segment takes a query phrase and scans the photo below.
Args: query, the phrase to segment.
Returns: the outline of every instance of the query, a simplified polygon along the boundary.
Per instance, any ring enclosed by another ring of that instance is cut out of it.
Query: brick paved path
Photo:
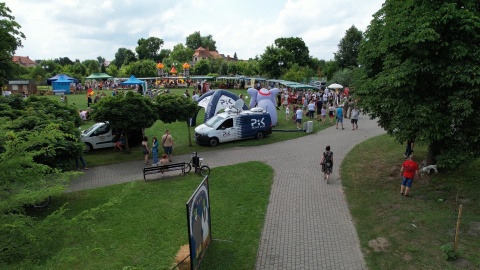
[[[385,133],[377,124],[366,116],[360,116],[358,130],[352,131],[349,119],[345,119],[345,130],[337,129],[333,126],[315,134],[292,140],[251,148],[240,147],[200,153],[211,167],[230,165],[253,160],[262,161],[274,168],[275,173],[257,258],[256,269],[367,269],[361,252],[358,239],[343,191],[338,169],[345,155],[357,144],[367,139]],[[70,185],[69,192],[143,179],[142,171],[143,161],[134,161],[125,163],[92,168]],[[321,154],[329,144],[334,154],[334,166],[330,184],[325,184],[319,163]],[[189,160],[189,155],[175,156],[174,160]],[[315,125],[320,123],[315,121]]]

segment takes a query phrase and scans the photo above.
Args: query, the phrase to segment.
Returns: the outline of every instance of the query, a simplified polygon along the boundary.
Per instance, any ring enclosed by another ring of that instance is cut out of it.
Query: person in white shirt
[[[301,130],[301,125],[302,121],[303,111],[301,107],[297,107],[299,108],[296,111],[296,119],[297,129]]]
[[[193,98],[193,100],[198,102],[199,96],[195,90],[193,93],[192,100]]]

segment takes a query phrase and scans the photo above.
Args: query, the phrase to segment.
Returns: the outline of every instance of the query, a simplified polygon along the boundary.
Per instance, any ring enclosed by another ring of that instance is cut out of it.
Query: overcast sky
[[[305,41],[311,56],[326,60],[333,59],[333,53],[337,51],[339,42],[345,35],[346,30],[353,25],[363,32],[368,26],[374,13],[380,9],[384,0],[215,0],[26,0],[4,0],[26,36],[23,42],[24,47],[17,50],[15,55],[28,56],[32,59],[51,59],[68,56],[71,60],[96,59],[98,55],[112,61],[118,49],[124,47],[134,51],[138,39],[154,36],[164,40],[163,48],[172,49],[174,45],[185,42],[187,36],[199,30],[202,36],[212,35],[219,53],[232,56],[236,52],[239,59],[248,59],[264,53],[266,47],[272,45],[275,39],[281,37],[300,37]]]

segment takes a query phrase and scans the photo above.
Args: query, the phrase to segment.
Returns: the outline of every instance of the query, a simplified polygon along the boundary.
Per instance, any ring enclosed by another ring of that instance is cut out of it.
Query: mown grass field
[[[346,157],[341,166],[341,174],[350,209],[354,219],[364,255],[370,269],[480,269],[480,161],[476,160],[470,167],[460,171],[446,171],[439,169],[439,174],[431,174],[415,180],[411,192],[412,198],[400,197],[400,170],[403,159],[404,148],[387,135],[383,135],[356,146]],[[446,261],[446,254],[442,249],[453,243],[459,205],[463,205],[463,214],[460,227],[458,251],[459,259],[452,261]],[[415,160],[419,162],[426,158],[426,146],[415,146]]]
[[[68,230],[58,227],[61,232],[54,246],[45,247],[50,255],[40,262],[24,262],[23,264],[11,265],[5,269],[168,269],[172,269],[176,253],[182,245],[188,244],[188,231],[185,204],[197,187],[203,178],[192,173],[187,175],[147,182],[139,181],[66,194],[54,199],[47,209],[33,212],[39,219],[64,204],[67,209],[66,215],[68,219],[84,220]],[[254,269],[258,246],[273,178],[273,170],[265,164],[258,162],[249,162],[230,166],[213,168],[209,177],[212,229],[213,240],[202,264],[202,269]],[[81,213],[90,209],[96,209],[85,214]]]

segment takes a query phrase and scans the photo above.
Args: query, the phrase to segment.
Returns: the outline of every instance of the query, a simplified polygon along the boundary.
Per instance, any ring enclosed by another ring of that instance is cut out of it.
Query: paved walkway
[[[345,119],[345,130],[337,129],[333,126],[315,134],[292,140],[251,148],[241,147],[200,153],[211,167],[225,166],[253,160],[264,162],[276,170],[257,256],[256,269],[367,269],[361,252],[358,238],[343,191],[338,170],[345,155],[357,144],[369,138],[385,133],[374,120],[369,120],[367,116],[360,116],[358,130],[352,131],[349,119]],[[69,191],[81,190],[142,179],[143,175],[141,171],[143,160],[92,168],[71,184]],[[326,184],[319,165],[321,154],[329,144],[334,154],[334,172],[331,176],[331,184]],[[174,156],[174,160],[188,160],[190,155]],[[315,121],[315,125],[320,123]]]

